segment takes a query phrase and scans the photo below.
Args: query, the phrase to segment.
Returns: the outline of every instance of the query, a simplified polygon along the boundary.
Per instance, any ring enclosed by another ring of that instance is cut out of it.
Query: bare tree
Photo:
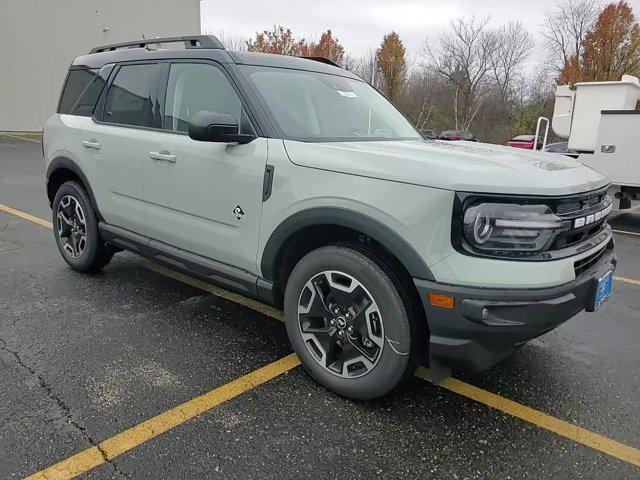
[[[493,88],[488,80],[488,74],[491,70],[491,59],[497,47],[497,34],[487,26],[490,17],[479,19],[472,15],[465,18],[459,18],[451,22],[451,31],[443,33],[439,38],[439,48],[436,50],[427,43],[425,50],[428,64],[427,68],[437,73],[451,85],[453,94],[453,104],[455,128],[468,129],[475,118],[483,102]]]
[[[523,24],[519,22],[512,22],[499,28],[495,33],[496,37],[496,43],[495,48],[489,58],[492,76],[504,105],[508,104],[514,94],[513,89],[522,71],[523,65],[527,59],[533,47],[533,39],[530,33],[526,29]]]
[[[553,9],[545,11],[545,22],[542,27],[541,33],[545,39],[546,45],[551,52],[558,72],[572,60],[580,58],[583,50],[582,43],[588,30],[592,27],[596,20],[599,12],[599,0],[561,0]]]
[[[241,37],[235,36],[230,36],[225,34],[224,30],[220,29],[217,34],[213,32],[213,29],[207,29],[205,32],[206,35],[215,35],[221,42],[227,50],[238,51],[242,50],[246,50],[247,46],[247,41]]]

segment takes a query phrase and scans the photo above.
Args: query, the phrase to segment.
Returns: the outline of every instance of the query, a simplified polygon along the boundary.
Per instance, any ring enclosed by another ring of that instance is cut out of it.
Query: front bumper
[[[595,263],[577,275],[574,281],[555,287],[539,289],[491,289],[455,286],[419,279],[413,279],[425,309],[430,333],[429,357],[451,367],[474,371],[487,369],[500,361],[526,342],[551,330],[592,305],[595,292],[596,279],[615,267],[616,261],[611,240]],[[428,293],[449,295],[455,298],[453,309],[430,305]]]

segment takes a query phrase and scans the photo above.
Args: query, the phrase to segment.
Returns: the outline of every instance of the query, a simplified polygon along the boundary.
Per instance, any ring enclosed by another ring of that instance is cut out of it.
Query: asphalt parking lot
[[[456,380],[439,387],[417,376],[404,388],[379,401],[359,403],[343,399],[317,386],[292,357],[284,325],[277,320],[278,312],[151,264],[132,254],[121,253],[98,275],[83,275],[73,272],[60,257],[47,224],[51,215],[44,190],[43,160],[38,142],[0,136],[0,468],[0,478],[70,478],[76,474],[85,479],[322,478],[369,478],[504,479],[535,478],[640,479],[640,214],[624,214],[611,221],[614,228],[632,233],[615,233],[619,263],[611,299],[596,314],[583,313],[552,332],[531,342],[508,360],[481,374],[454,373]]]

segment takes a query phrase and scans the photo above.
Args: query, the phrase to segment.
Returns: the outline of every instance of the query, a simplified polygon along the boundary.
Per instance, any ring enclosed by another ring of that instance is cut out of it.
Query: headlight
[[[464,212],[463,221],[463,232],[465,240],[475,249],[494,252],[502,251],[509,252],[537,253],[547,249],[558,233],[571,229],[571,221],[566,221],[555,215],[550,207],[546,205],[525,205],[502,203],[481,203],[476,205],[469,206]]]

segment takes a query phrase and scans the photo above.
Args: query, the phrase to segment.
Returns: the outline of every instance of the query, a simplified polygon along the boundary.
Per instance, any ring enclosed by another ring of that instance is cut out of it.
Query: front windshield
[[[285,137],[294,140],[313,142],[378,140],[404,140],[421,138],[417,131],[385,98],[369,85],[361,81],[334,75],[290,69],[250,66],[242,66],[243,71],[253,84]]]

